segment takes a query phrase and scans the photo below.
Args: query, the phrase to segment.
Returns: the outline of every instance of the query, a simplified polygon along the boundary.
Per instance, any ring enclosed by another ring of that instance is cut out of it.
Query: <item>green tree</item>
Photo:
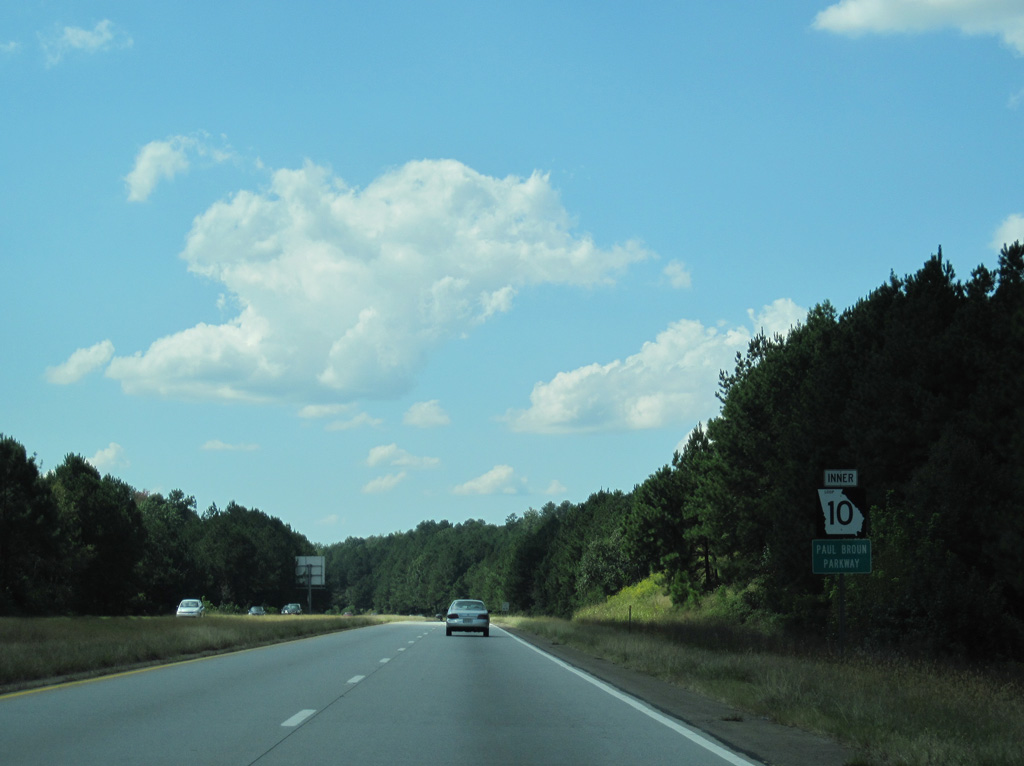
[[[147,536],[147,542],[141,564],[141,571],[148,608],[159,613],[168,613],[183,597],[201,595],[205,592],[206,582],[197,557],[197,545],[201,535],[200,522],[195,499],[177,489],[171,491],[166,498],[159,494],[144,496],[139,505]]]
[[[146,538],[142,519],[135,502],[135,490],[124,482],[109,475],[101,477],[98,471],[79,455],[68,455],[49,477],[48,482],[57,504],[67,547],[65,560],[68,566],[69,582],[72,589],[70,608],[80,613],[110,615],[130,613],[137,605],[139,574],[137,566],[142,557]]]
[[[0,434],[0,614],[40,614],[61,608],[67,595],[62,585],[61,528],[56,506],[49,490],[41,478],[34,457],[28,457],[25,448],[12,438]]]
[[[257,509],[249,509],[232,501],[223,511],[213,505],[202,516],[201,535],[198,545],[200,562],[208,577],[208,597],[220,605],[241,607],[249,605],[293,601],[297,595],[295,576],[295,555],[313,555],[313,546],[281,521]]]

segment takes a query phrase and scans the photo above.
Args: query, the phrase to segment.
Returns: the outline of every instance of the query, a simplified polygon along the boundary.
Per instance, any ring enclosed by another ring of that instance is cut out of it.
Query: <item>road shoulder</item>
[[[857,758],[856,751],[819,735],[746,714],[731,707],[675,685],[620,666],[582,651],[503,625],[502,629],[569,664],[594,676],[622,691],[645,702],[658,710],[710,735],[730,748],[769,766],[847,766]]]

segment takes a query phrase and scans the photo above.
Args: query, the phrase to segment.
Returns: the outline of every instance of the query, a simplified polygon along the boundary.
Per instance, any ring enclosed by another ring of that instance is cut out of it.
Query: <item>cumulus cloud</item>
[[[440,463],[440,459],[432,457],[419,457],[411,454],[394,443],[387,445],[381,445],[371,449],[366,460],[367,465],[374,466],[382,464],[419,469],[437,467]]]
[[[326,431],[346,431],[364,427],[378,427],[383,421],[364,412],[360,412],[352,417],[333,421],[326,426]]]
[[[776,335],[786,336],[792,328],[803,322],[806,317],[807,310],[798,306],[791,299],[778,299],[763,307],[757,314],[753,309],[748,309],[747,313],[752,327],[756,333],[762,333],[770,338]]]
[[[351,411],[354,407],[349,404],[327,404],[325,405],[307,405],[301,408],[298,414],[300,418],[311,419],[337,416],[343,413]]]
[[[406,476],[406,472],[404,471],[395,474],[391,474],[375,478],[362,487],[363,494],[379,494],[393,490]]]
[[[90,347],[76,350],[64,363],[46,369],[45,377],[48,382],[61,385],[65,385],[77,382],[91,372],[101,367],[111,360],[114,354],[114,347],[111,341],[105,340]]]
[[[690,288],[692,284],[692,278],[690,273],[682,262],[674,260],[667,265],[663,271],[664,275],[668,278],[672,287],[679,289],[683,289]]]
[[[644,429],[683,424],[706,419],[717,412],[716,394],[720,370],[733,369],[736,352],[745,353],[753,335],[763,331],[766,335],[783,334],[806,317],[806,312],[790,300],[782,298],[767,306],[755,317],[751,311],[752,328],[738,327],[724,330],[706,327],[694,320],[681,320],[673,323],[652,341],[644,343],[639,352],[623,360],[593,364],[557,374],[551,381],[536,383],[530,396],[530,408],[506,412],[505,420],[514,431],[546,433]]]
[[[559,480],[552,480],[546,489],[544,494],[551,495],[561,495],[566,493],[567,489]]]
[[[1024,10],[1019,2],[1008,0],[843,0],[818,13],[813,23],[813,28],[851,36],[857,36],[870,33],[919,33],[952,28],[969,35],[995,35],[1019,54],[1024,55]]]
[[[512,467],[507,465],[498,465],[482,475],[457,486],[453,490],[454,494],[466,495],[517,494],[517,489],[515,478],[515,473]]]
[[[406,412],[403,417],[404,424],[420,428],[429,428],[450,425],[450,417],[441,407],[437,399],[413,404]]]
[[[127,199],[131,202],[142,202],[147,200],[158,183],[162,180],[170,180],[189,169],[192,158],[199,157],[206,158],[215,163],[223,162],[231,158],[233,154],[230,149],[213,145],[205,135],[174,135],[165,140],[157,140],[147,143],[137,154],[133,168],[124,178],[127,190]]]
[[[126,467],[130,464],[125,455],[124,449],[120,445],[115,442],[111,442],[107,447],[100,450],[87,461],[99,471],[108,473],[112,470]]]
[[[346,431],[365,426],[374,427],[381,425],[382,420],[375,418],[364,412],[360,412],[354,404],[319,404],[303,406],[298,412],[299,418],[310,419],[335,418],[325,427],[326,431]]]
[[[49,36],[40,35],[40,42],[46,58],[47,66],[56,66],[68,53],[76,51],[90,54],[112,50],[129,48],[134,44],[131,36],[107,19],[98,22],[92,29],[66,26]]]
[[[1004,245],[1012,244],[1017,241],[1024,242],[1024,216],[1017,214],[1012,214],[1003,221],[997,230],[990,245],[995,251],[1000,251]]]
[[[483,175],[456,161],[412,161],[381,176],[363,189],[352,189],[324,168],[311,163],[273,173],[269,189],[239,192],[196,216],[182,255],[191,272],[222,284],[240,313],[222,325],[199,324],[153,342],[146,351],[114,359],[106,372],[129,393],[185,398],[256,401],[388,398],[407,392],[431,353],[446,340],[464,335],[496,313],[510,311],[516,291],[541,284],[590,286],[611,283],[618,272],[649,254],[636,241],[601,249],[587,235],[574,232],[572,222],[545,174],[500,178]]]

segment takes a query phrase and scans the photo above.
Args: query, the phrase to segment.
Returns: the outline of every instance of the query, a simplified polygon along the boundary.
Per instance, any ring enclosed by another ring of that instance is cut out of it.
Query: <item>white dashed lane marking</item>
[[[285,721],[280,725],[283,727],[294,727],[299,725],[308,718],[317,712],[313,709],[308,709],[300,711]]]

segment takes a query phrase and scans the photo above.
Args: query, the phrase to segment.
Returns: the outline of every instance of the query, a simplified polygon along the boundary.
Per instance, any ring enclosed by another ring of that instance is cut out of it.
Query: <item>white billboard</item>
[[[303,587],[325,587],[325,557],[321,556],[297,556],[295,565],[296,585]]]

